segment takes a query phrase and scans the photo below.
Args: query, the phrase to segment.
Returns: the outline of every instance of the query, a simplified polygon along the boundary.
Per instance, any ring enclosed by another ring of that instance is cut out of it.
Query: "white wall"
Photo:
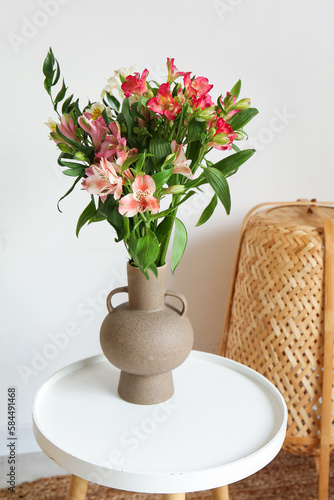
[[[240,76],[243,82],[242,97],[250,97],[260,113],[248,128],[250,143],[258,152],[231,181],[232,213],[228,218],[221,207],[204,227],[194,228],[205,200],[194,200],[182,214],[189,231],[188,248],[175,276],[169,278],[168,286],[184,293],[190,302],[189,316],[195,328],[197,349],[216,352],[218,348],[232,264],[242,219],[250,208],[260,202],[312,198],[329,201],[333,199],[333,44],[334,38],[332,24],[334,5],[330,0],[316,2],[309,0],[171,0],[163,2],[155,0],[90,1],[68,0],[17,0],[13,2],[2,0],[0,8],[1,38],[1,209],[0,235],[1,269],[1,421],[4,444],[6,417],[5,413],[7,386],[16,386],[21,450],[28,451],[32,446],[24,437],[31,427],[31,403],[34,393],[44,380],[56,370],[73,361],[100,352],[98,337],[99,327],[106,313],[104,300],[108,290],[125,283],[126,254],[121,244],[115,244],[112,230],[104,222],[83,229],[79,239],[75,238],[75,227],[78,216],[88,201],[87,194],[79,190],[62,204],[63,214],[57,212],[56,201],[69,187],[71,180],[61,174],[56,162],[57,150],[48,139],[44,123],[52,114],[51,105],[43,88],[42,63],[49,47],[53,48],[69,88],[85,103],[87,99],[98,100],[101,89],[116,68],[136,64],[138,72],[148,67],[155,78],[164,78],[166,57],[174,57],[177,67],[208,77],[218,93],[228,91]]]

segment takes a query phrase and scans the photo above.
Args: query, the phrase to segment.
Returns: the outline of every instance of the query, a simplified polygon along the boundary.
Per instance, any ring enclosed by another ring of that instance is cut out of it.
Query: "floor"
[[[42,452],[36,452],[34,453],[19,454],[16,458],[16,484],[18,485],[26,481],[33,481],[39,478],[46,477],[51,477],[57,475],[69,474],[57,465]],[[4,488],[8,485],[6,483],[7,479],[6,476],[9,471],[8,457],[0,457],[0,468],[1,472],[0,479],[0,488]]]

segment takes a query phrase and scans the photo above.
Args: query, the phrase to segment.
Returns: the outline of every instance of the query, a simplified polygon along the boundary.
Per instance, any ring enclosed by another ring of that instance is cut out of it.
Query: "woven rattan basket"
[[[258,371],[274,383],[284,396],[289,412],[288,426],[284,449],[291,453],[315,455],[319,476],[319,499],[328,499],[328,473],[330,452],[334,450],[333,361],[334,297],[334,238],[333,234],[334,210],[330,203],[303,202],[266,204],[255,207],[245,219],[236,260],[222,339],[221,354],[240,362]]]

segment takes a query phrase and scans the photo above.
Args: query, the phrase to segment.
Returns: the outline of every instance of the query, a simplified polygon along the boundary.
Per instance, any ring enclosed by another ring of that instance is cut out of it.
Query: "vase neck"
[[[165,308],[166,273],[167,266],[165,265],[158,268],[158,274],[157,278],[152,272],[149,272],[149,279],[147,279],[140,269],[132,266],[128,264],[127,269],[128,283],[129,305],[131,309],[142,310],[155,310]]]

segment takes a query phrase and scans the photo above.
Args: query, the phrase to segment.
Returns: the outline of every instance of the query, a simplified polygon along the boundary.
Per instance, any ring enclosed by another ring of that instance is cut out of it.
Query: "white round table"
[[[175,389],[175,395],[167,402],[149,406],[135,405],[124,401],[117,394],[119,371],[100,355],[71,364],[54,374],[39,390],[33,403],[33,420],[35,437],[40,447],[50,458],[80,481],[84,480],[123,490],[148,493],[172,494],[211,489],[215,489],[242,479],[258,471],[270,462],[279,452],[285,436],[287,420],[287,409],[281,394],[269,381],[256,372],[238,363],[216,355],[196,351],[192,351],[188,359],[173,372]],[[85,498],[84,484],[80,490],[78,484],[72,488],[71,500]]]

